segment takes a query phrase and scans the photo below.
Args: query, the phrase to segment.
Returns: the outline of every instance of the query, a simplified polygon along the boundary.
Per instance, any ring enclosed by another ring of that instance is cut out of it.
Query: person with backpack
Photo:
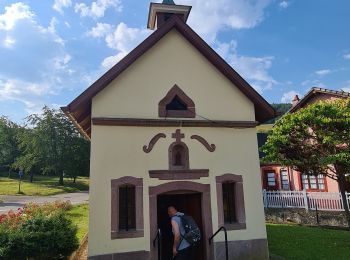
[[[201,237],[199,229],[197,225],[191,216],[184,215],[184,213],[178,212],[174,206],[170,206],[168,209],[168,214],[171,219],[171,223],[174,236],[173,249],[173,254],[174,260],[193,260],[192,253],[192,248],[200,241]]]

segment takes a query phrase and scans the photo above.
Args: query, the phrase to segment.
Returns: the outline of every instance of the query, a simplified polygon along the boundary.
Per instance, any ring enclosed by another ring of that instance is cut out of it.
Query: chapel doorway
[[[172,228],[170,223],[170,219],[167,213],[167,208],[170,206],[174,206],[177,210],[193,217],[201,231],[202,237],[203,237],[202,204],[201,206],[202,197],[201,199],[202,193],[197,193],[168,194],[170,193],[159,195],[157,197],[157,225],[160,230],[161,228],[162,236],[162,260],[172,260],[172,251],[173,239]],[[204,260],[204,254],[203,239],[200,244],[194,248],[194,256],[193,260]]]

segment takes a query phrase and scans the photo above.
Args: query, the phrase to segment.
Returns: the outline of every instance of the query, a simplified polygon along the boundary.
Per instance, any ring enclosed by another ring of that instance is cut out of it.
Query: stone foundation
[[[228,242],[228,254],[230,260],[236,259],[245,260],[265,260],[269,259],[267,239],[255,239],[253,240],[229,241]],[[214,242],[214,254],[216,260],[221,260],[225,259],[225,242]]]
[[[134,252],[118,253],[101,255],[97,256],[91,256],[87,258],[90,260],[148,260],[149,258],[149,252],[147,251],[136,251]]]
[[[315,210],[311,210],[307,211],[304,209],[286,209],[265,208],[265,219],[267,222],[282,223],[287,223],[289,222],[298,224],[309,225],[317,225],[337,227],[347,227],[347,223],[346,218],[344,212],[318,211],[318,217],[319,223],[317,223],[317,218]]]

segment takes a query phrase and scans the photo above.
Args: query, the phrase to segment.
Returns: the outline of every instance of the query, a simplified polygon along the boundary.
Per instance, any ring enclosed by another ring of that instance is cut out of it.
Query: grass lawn
[[[34,195],[45,196],[71,192],[84,191],[89,190],[89,178],[85,177],[78,177],[75,184],[72,179],[66,178],[64,180],[64,186],[60,186],[58,183],[58,177],[54,176],[34,176],[34,182],[32,183],[29,182],[28,176],[25,176],[21,183],[21,191],[23,195]],[[13,173],[10,179],[4,174],[0,174],[0,195],[17,195],[18,189],[18,179],[17,174]]]
[[[76,224],[78,228],[77,236],[80,242],[84,237],[86,233],[87,235],[88,229],[88,215],[89,205],[87,204],[83,204],[79,205],[76,205],[70,210],[67,213],[68,218],[72,220],[74,224]]]
[[[294,225],[289,225],[267,224],[267,231],[270,255],[275,256],[279,256],[282,258],[274,257],[271,259],[334,259],[338,260],[345,259],[350,259],[350,231],[336,230],[314,227],[305,227]]]

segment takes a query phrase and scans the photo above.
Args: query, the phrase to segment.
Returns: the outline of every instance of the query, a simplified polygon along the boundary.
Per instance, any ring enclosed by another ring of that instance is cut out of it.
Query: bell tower
[[[150,30],[155,30],[161,27],[168,19],[174,15],[178,16],[180,18],[185,22],[186,22],[190,13],[192,7],[190,6],[180,5],[176,5],[173,0],[163,0],[163,2],[161,3],[151,3],[150,6],[148,20],[147,28],[152,29]]]

